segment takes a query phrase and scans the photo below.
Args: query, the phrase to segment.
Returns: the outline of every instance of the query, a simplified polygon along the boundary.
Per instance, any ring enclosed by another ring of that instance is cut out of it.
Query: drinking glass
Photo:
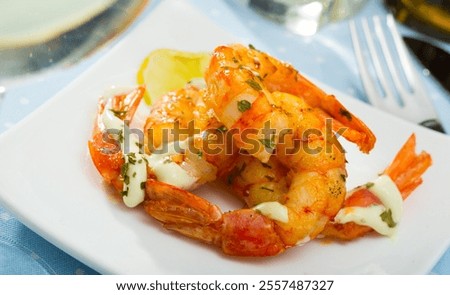
[[[353,15],[363,7],[367,0],[248,0],[247,4],[258,13],[274,21],[282,24],[290,30],[298,34],[305,36],[309,36],[315,34],[319,28],[328,23],[340,20]]]
[[[0,0],[0,103],[10,87],[21,83],[28,78],[33,77],[49,69],[62,68],[78,63],[85,57],[94,52],[113,39],[120,35],[135,19],[142,11],[150,0],[74,0],[70,1],[48,0],[37,1],[27,0]]]

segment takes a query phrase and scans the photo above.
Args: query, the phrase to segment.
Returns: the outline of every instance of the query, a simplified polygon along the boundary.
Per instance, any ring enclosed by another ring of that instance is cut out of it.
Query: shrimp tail
[[[302,75],[298,71],[295,79],[296,83],[290,90],[293,94],[304,98],[310,106],[320,108],[322,111],[322,116],[325,118],[330,117],[334,118],[332,127],[335,132],[338,132],[348,140],[357,144],[362,152],[369,153],[375,145],[376,138],[372,131],[366,126],[366,124],[353,114],[333,95],[327,94],[317,86]]]
[[[424,151],[416,153],[416,139],[415,134],[412,134],[405,143],[394,158],[390,165],[386,168],[383,174],[387,175],[393,180],[400,192],[404,201],[422,182],[422,176],[431,165],[432,161],[431,155]],[[351,240],[363,236],[368,233],[372,232],[372,228],[351,222],[343,224],[328,222],[321,235],[328,238],[333,238],[343,240]],[[348,207],[357,206],[366,207],[378,202],[378,200],[368,189],[360,189],[354,191],[351,195],[346,198],[343,206]]]
[[[218,221],[222,218],[222,213],[219,208],[194,194],[174,186],[151,179],[146,181],[146,191],[148,198],[144,204],[145,210],[153,217],[166,224],[176,223],[183,224],[194,224],[204,226],[212,224]]]
[[[165,228],[197,240],[220,247],[225,254],[236,256],[269,256],[276,255],[283,251],[285,247],[275,231],[273,221],[250,209],[245,209],[233,211],[223,214],[217,206],[198,196],[173,186],[150,179],[146,184],[147,198],[144,203],[144,208],[147,213],[164,224]]]
[[[416,144],[416,138],[415,134],[412,134],[397,154],[391,163],[383,173],[389,176],[395,183],[402,195],[403,199],[406,199],[422,182],[422,176],[425,172],[432,164],[432,158],[427,152],[423,151],[417,154],[415,150]]]
[[[102,121],[102,115],[105,110],[106,104],[106,100],[111,100],[111,107],[119,114],[124,114],[123,116],[125,120],[131,120],[144,94],[145,90],[145,86],[138,86],[129,92],[129,93],[117,95],[110,97],[101,98],[98,107],[96,122],[94,126],[92,137],[88,142],[88,147],[93,163],[106,182],[112,184],[116,190],[120,191],[122,190],[123,182],[120,177],[121,173],[121,168],[124,162],[122,153],[118,141],[115,140],[108,136],[108,133]]]

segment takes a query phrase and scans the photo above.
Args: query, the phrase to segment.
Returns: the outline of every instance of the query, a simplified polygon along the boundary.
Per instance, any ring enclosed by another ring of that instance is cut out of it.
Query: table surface
[[[326,25],[315,36],[303,37],[293,34],[282,27],[264,19],[246,7],[241,6],[237,0],[208,1],[204,0],[187,0],[187,2],[209,17],[216,23],[243,40],[244,43],[252,43],[284,60],[288,61],[307,75],[352,96],[367,102],[357,69],[351,44],[347,20]],[[0,274],[97,274],[97,272],[68,255],[33,232],[17,220],[13,213],[7,211],[0,206]],[[50,98],[98,60],[125,35],[117,39],[90,56],[73,66],[53,69],[22,79],[8,86],[7,91],[0,109],[0,133],[17,123]],[[436,101],[450,100],[449,96],[431,77],[424,74],[423,76],[429,95]],[[375,15],[385,15],[386,11],[380,1],[370,1],[355,17]],[[450,248],[432,270],[431,274],[450,274]],[[136,21],[125,33],[131,31],[144,18],[149,15],[162,0],[153,0]],[[400,25],[400,31],[405,35],[415,35],[416,33]],[[450,45],[440,43],[446,50],[450,52]],[[330,75],[330,71],[336,74]]]

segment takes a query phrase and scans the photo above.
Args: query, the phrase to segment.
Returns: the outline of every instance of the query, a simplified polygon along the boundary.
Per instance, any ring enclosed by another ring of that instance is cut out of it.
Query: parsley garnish
[[[247,84],[255,90],[260,91],[262,90],[262,88],[259,83],[258,83],[255,81],[251,79],[249,79],[245,81]]]
[[[345,117],[350,121],[352,120],[352,114],[347,110],[343,108],[342,107],[339,111],[340,114]]]
[[[127,112],[128,111],[121,111],[110,109],[109,109],[115,116],[120,118],[124,116]]]
[[[228,130],[226,126],[222,125],[221,127],[217,128],[218,131],[224,133]]]
[[[145,181],[140,183],[140,187],[141,189],[145,189],[146,182]]]
[[[124,183],[127,185],[129,185],[130,181],[129,177],[126,173],[126,175],[124,175]]]
[[[240,112],[244,112],[250,109],[251,107],[251,103],[249,101],[245,100],[242,100],[237,102],[238,108],[238,109]]]
[[[275,178],[271,176],[267,175],[265,175],[265,178],[269,180],[269,181],[273,181]]]
[[[267,148],[273,150],[275,148],[275,144],[273,140],[271,139],[260,139],[259,141]]]
[[[272,169],[272,165],[271,167],[269,164],[261,162],[261,165],[266,168]]]
[[[123,143],[124,141],[123,129],[122,131],[121,129],[118,135],[118,139],[120,143]]]
[[[127,174],[129,166],[128,163],[125,163],[121,168],[121,176],[124,177],[125,177],[126,173]]]
[[[261,186],[263,187],[260,187],[261,189],[266,190],[272,192],[274,192],[274,190],[266,187]]]
[[[365,187],[368,189],[374,186],[374,183],[373,182],[369,182],[365,184]]]
[[[128,156],[128,162],[133,165],[137,164],[136,163],[136,158],[135,153],[129,153]]]
[[[393,220],[392,213],[391,209],[389,209],[380,214],[380,216],[383,222],[384,222],[391,228],[395,227],[396,225],[396,224]]]

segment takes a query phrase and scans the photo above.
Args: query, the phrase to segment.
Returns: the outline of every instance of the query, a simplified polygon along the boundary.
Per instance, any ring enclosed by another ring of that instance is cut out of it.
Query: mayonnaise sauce
[[[178,154],[180,152],[175,150],[175,145],[178,144],[182,149],[185,144],[185,140],[181,142],[172,142],[167,145],[167,151],[163,153],[154,153],[149,156],[147,156],[148,164],[159,181],[161,181],[183,189],[189,189],[193,187],[197,180],[197,178],[191,175],[179,165],[175,163],[170,160],[170,156]]]
[[[191,189],[199,179],[191,175],[176,163],[172,162],[169,158],[173,155],[179,154],[181,149],[187,149],[189,138],[184,141],[170,143],[166,146],[167,151],[163,153],[156,153],[149,155],[141,154],[140,149],[141,144],[137,134],[131,133],[129,127],[114,113],[111,100],[107,101],[101,119],[107,131],[112,135],[114,139],[120,141],[121,150],[124,155],[124,166],[123,173],[124,183],[122,192],[124,204],[129,207],[134,207],[143,202],[145,195],[145,185],[147,178],[147,165],[151,168],[158,180],[178,187],[184,189]],[[105,92],[104,97],[126,94],[134,88],[127,87],[112,87]]]
[[[168,150],[163,153],[154,153],[148,156],[147,155],[148,164],[159,181],[167,183],[178,187],[182,189],[191,189],[197,181],[198,179],[190,174],[180,166],[176,163],[172,162],[170,158],[173,155],[179,154],[180,151],[176,149],[183,149],[187,148],[189,138],[184,141],[167,143],[166,148]]]
[[[253,207],[253,210],[260,212],[262,215],[266,216],[271,219],[286,223],[289,221],[288,211],[287,207],[283,205],[278,202],[263,202]]]
[[[147,179],[147,175],[146,162],[143,154],[140,154],[140,146],[139,137],[135,134],[130,134],[128,127],[124,123],[124,121],[117,117],[112,110],[111,100],[109,100],[105,107],[102,117],[102,121],[109,133],[113,134],[114,138],[120,142],[122,152],[124,153],[124,162],[125,167],[123,175],[124,179],[124,183],[122,192],[124,204],[129,207],[134,207],[143,202],[145,194],[145,183]],[[130,145],[125,147],[125,143],[124,136],[129,136],[129,141],[126,142]]]
[[[400,192],[394,182],[386,175],[382,175],[373,182],[366,184],[366,188],[379,198],[382,205],[375,204],[367,207],[350,207],[342,208],[337,214],[334,219],[336,223],[342,223],[353,222],[357,224],[368,226],[372,228],[380,234],[390,236],[390,237],[394,236],[398,227],[397,226],[400,221],[403,209],[403,200]],[[389,218],[393,222],[388,222],[385,215],[390,215]]]

